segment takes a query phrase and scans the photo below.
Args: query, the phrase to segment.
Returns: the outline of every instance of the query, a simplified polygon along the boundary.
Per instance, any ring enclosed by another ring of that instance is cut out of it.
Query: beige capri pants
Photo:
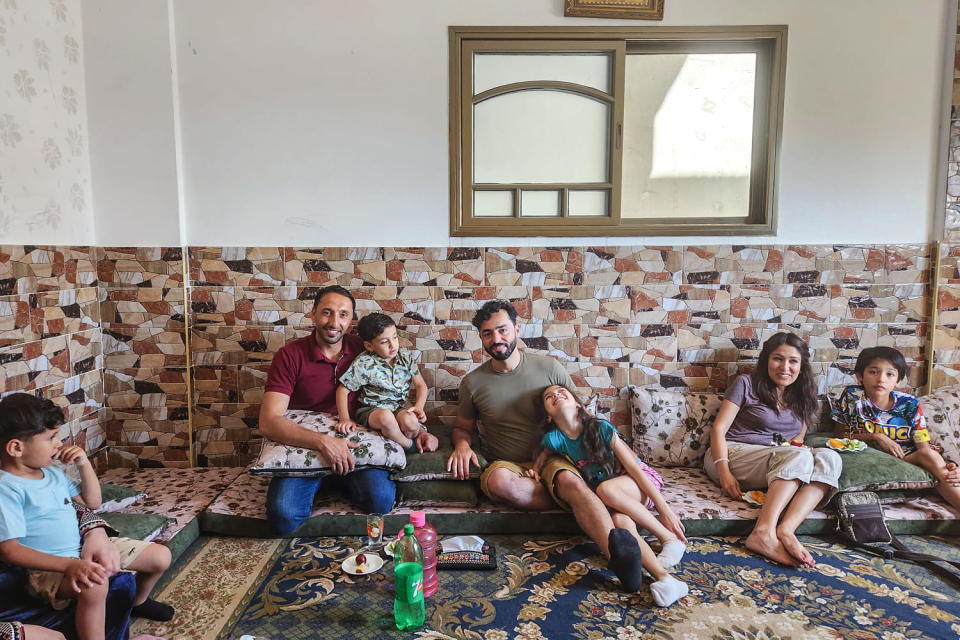
[[[727,442],[729,470],[744,491],[767,488],[774,480],[797,480],[804,484],[815,482],[822,483],[830,487],[818,507],[826,504],[837,492],[839,478],[842,468],[842,460],[838,453],[830,449],[787,446],[757,445],[733,442]],[[719,484],[719,479],[712,451],[708,448],[704,460],[704,469],[710,478]]]

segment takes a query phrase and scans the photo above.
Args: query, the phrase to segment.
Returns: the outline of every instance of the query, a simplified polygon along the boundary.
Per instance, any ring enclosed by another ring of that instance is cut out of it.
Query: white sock
[[[652,583],[650,587],[655,603],[659,606],[666,607],[671,605],[689,593],[689,586],[684,582],[682,582],[671,575],[666,575],[662,580]]]
[[[684,543],[679,540],[672,540],[663,544],[662,549],[657,558],[663,568],[668,569],[677,565],[681,560],[685,552],[686,547]]]

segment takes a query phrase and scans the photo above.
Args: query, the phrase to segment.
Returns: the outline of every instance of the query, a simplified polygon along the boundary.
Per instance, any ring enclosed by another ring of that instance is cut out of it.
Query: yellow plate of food
[[[762,506],[765,500],[765,492],[761,490],[754,490],[747,492],[743,493],[742,497],[744,501],[758,506]]]
[[[832,438],[827,441],[827,446],[832,449],[842,452],[858,452],[867,448],[866,443],[858,439],[846,438]]]
[[[342,569],[347,573],[353,575],[366,575],[377,571],[384,565],[384,561],[376,552],[360,552],[346,558],[342,563]]]
[[[390,557],[394,557],[396,547],[399,543],[399,538],[395,538],[384,546],[384,553]]]

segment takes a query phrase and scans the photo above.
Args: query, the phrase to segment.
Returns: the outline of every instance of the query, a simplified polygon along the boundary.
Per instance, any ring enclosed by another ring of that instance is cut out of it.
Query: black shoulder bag
[[[960,574],[935,563],[944,562],[951,564],[956,569],[960,569],[960,562],[948,560],[931,555],[910,551],[888,528],[885,521],[882,506],[876,493],[868,491],[843,493],[836,498],[838,517],[837,529],[839,534],[845,538],[851,545],[875,555],[889,559],[897,559],[915,562],[925,567],[948,581],[960,587]]]

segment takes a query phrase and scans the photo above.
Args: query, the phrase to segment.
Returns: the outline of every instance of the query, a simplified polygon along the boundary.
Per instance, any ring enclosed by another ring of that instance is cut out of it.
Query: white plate
[[[384,565],[384,560],[375,552],[363,552],[366,557],[366,561],[364,571],[359,571],[356,562],[356,558],[359,553],[351,555],[342,562],[342,569],[347,573],[353,575],[367,575],[377,571]]]
[[[851,442],[856,443],[854,448],[839,447],[833,446],[828,440],[826,444],[828,447],[837,451],[842,452],[858,452],[863,450],[867,448],[866,443],[860,440],[854,439],[840,439],[846,442]]]

